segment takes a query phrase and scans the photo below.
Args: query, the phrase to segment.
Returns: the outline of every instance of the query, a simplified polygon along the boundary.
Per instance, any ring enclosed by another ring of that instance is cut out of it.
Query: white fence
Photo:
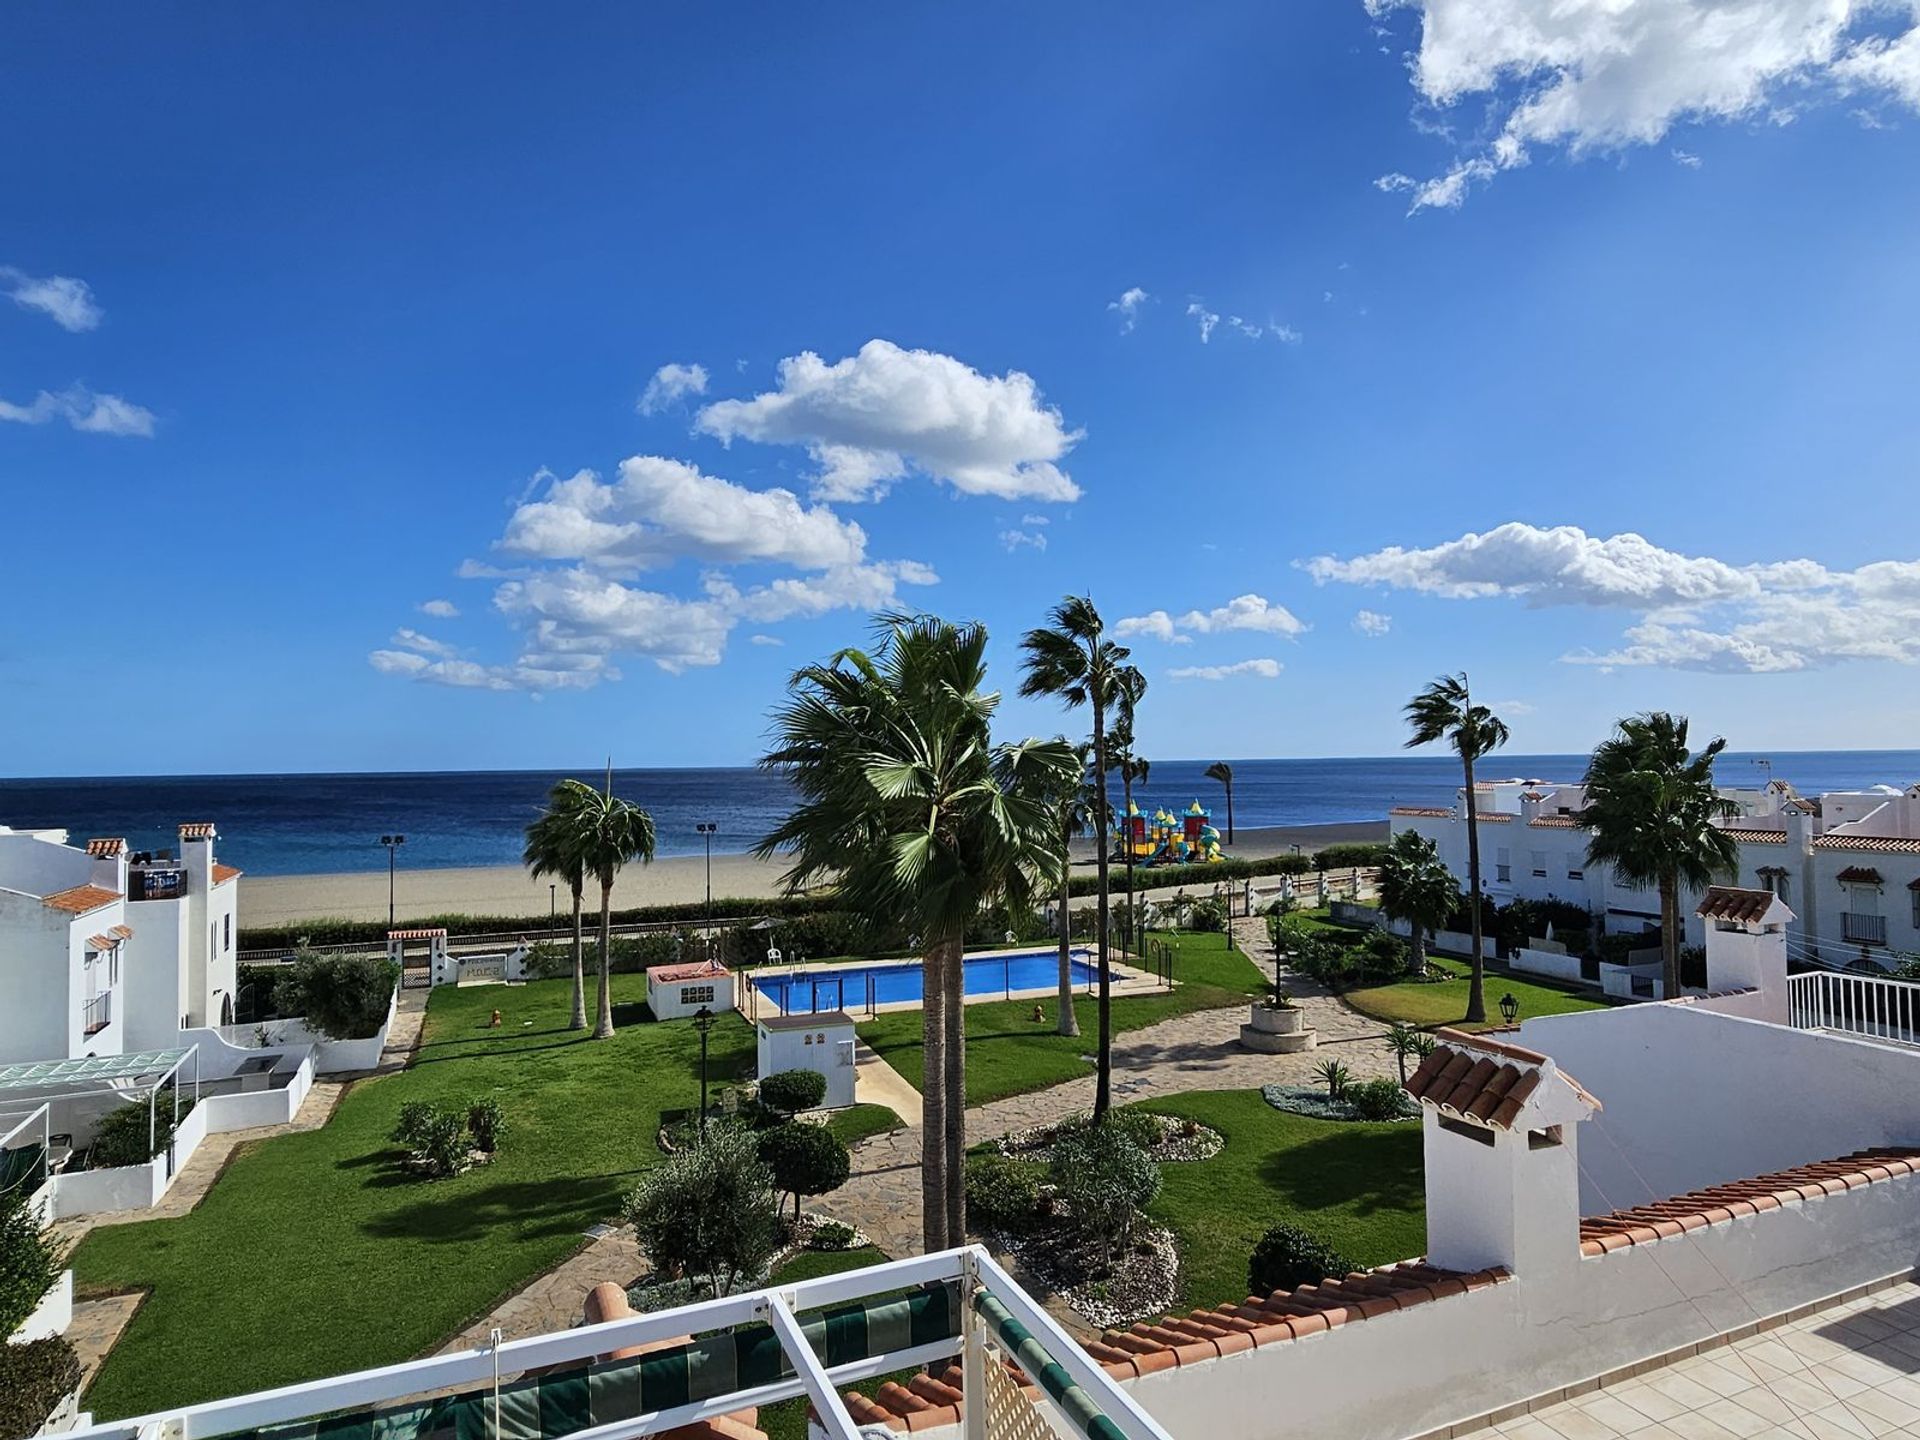
[[[1916,1028],[1916,999],[1920,985],[1861,973],[1816,971],[1790,976],[1788,982],[1790,1024],[1803,1029],[1823,1029],[1903,1044],[1920,1043]]]
[[[1581,957],[1565,953],[1564,947],[1554,950],[1526,947],[1515,951],[1509,958],[1507,963],[1511,969],[1545,976],[1569,983],[1580,983],[1583,977]]]

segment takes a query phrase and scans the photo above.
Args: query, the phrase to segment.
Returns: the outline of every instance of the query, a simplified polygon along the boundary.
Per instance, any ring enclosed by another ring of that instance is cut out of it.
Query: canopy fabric
[[[123,1081],[149,1079],[157,1082],[172,1074],[194,1051],[189,1048],[0,1065],[0,1091],[90,1091]]]
[[[497,1400],[491,1385],[420,1403],[342,1412],[224,1436],[220,1440],[550,1440],[587,1429],[774,1383],[795,1373],[771,1327],[754,1324],[617,1361],[565,1366],[500,1385]],[[800,1317],[801,1331],[824,1367],[832,1367],[954,1338],[961,1332],[958,1287],[943,1282],[893,1299],[838,1306]]]

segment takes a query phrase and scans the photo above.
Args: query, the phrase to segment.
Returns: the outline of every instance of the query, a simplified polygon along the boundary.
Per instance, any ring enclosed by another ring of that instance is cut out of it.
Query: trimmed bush
[[[797,1069],[777,1073],[760,1079],[757,1098],[761,1104],[782,1115],[790,1116],[817,1106],[825,1099],[826,1081],[823,1075],[814,1071]]]
[[[149,1110],[147,1104],[136,1102],[121,1105],[104,1115],[97,1125],[88,1162],[90,1168],[99,1169],[142,1164],[166,1150],[173,1138],[176,1122],[173,1110],[173,1090],[166,1086],[153,1096],[151,1142],[149,1138]],[[194,1106],[191,1098],[180,1100],[179,1119],[185,1119]]]
[[[494,1153],[507,1132],[507,1124],[502,1106],[497,1100],[487,1098],[471,1102],[466,1119],[466,1128],[472,1137],[475,1148],[487,1154]]]
[[[1129,1107],[1110,1111],[1103,1122],[1125,1135],[1144,1151],[1151,1152],[1162,1140],[1162,1127],[1156,1116],[1144,1110]]]
[[[1251,1251],[1248,1269],[1248,1289],[1251,1294],[1265,1296],[1278,1291],[1289,1291],[1327,1279],[1343,1277],[1357,1269],[1356,1265],[1314,1234],[1297,1226],[1282,1223],[1269,1228]]]
[[[1401,1117],[1405,1112],[1400,1084],[1391,1079],[1382,1078],[1365,1081],[1346,1083],[1340,1095],[1352,1108],[1357,1118],[1364,1121],[1388,1121]]]
[[[794,1196],[794,1219],[799,1220],[802,1197],[828,1193],[844,1185],[850,1173],[849,1149],[824,1127],[789,1120],[757,1135],[758,1153],[772,1171],[777,1188]]]
[[[72,1345],[63,1337],[49,1337],[26,1344],[0,1343],[0,1440],[26,1440],[37,1433],[56,1408],[79,1387],[82,1367]]]
[[[988,1153],[971,1157],[967,1163],[966,1190],[969,1219],[974,1226],[998,1229],[1016,1234],[1025,1233],[1033,1227],[1038,1214],[1039,1186],[1034,1167],[1000,1155]]]
[[[386,1020],[400,976],[399,965],[382,955],[322,955],[308,951],[300,953],[275,983],[274,1002],[281,1015],[302,1017],[308,1026],[337,1041],[374,1037]]]
[[[688,1275],[704,1281],[713,1295],[729,1294],[742,1279],[757,1279],[781,1241],[773,1173],[759,1155],[753,1134],[738,1126],[711,1126],[705,1143],[673,1155],[646,1173],[625,1200],[622,1211],[654,1269],[668,1279]]]
[[[417,1148],[425,1137],[437,1108],[433,1103],[425,1100],[412,1100],[402,1103],[394,1129],[389,1134],[393,1142],[409,1149]]]
[[[1129,1241],[1144,1210],[1160,1192],[1161,1173],[1146,1151],[1121,1129],[1104,1123],[1067,1133],[1056,1140],[1050,1164],[1050,1179],[1068,1204],[1074,1224],[1110,1256],[1116,1246]]]
[[[841,1251],[850,1248],[857,1233],[853,1227],[837,1221],[825,1220],[814,1225],[808,1240],[808,1248],[825,1251]]]
[[[60,1272],[59,1255],[49,1233],[43,1228],[22,1187],[0,1195],[0,1343],[21,1327],[55,1285]]]
[[[1377,867],[1384,863],[1390,848],[1385,842],[1340,842],[1327,846],[1313,856],[1313,867],[1323,871],[1337,869]]]

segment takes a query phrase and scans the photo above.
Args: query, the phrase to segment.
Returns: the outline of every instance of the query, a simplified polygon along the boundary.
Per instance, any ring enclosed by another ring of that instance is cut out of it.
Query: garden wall
[[[69,1269],[62,1271],[54,1286],[38,1307],[12,1336],[8,1337],[10,1343],[22,1344],[48,1337],[63,1334],[71,1323],[73,1304],[73,1272]]]
[[[1579,983],[1582,979],[1581,958],[1564,953],[1527,947],[1513,952],[1506,961],[1511,969],[1545,976],[1572,983]]]

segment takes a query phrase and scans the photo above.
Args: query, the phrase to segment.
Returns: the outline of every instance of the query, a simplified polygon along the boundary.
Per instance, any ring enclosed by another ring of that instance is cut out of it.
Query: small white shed
[[[718,1013],[736,1009],[734,978],[725,966],[713,961],[653,966],[646,971],[649,1007],[657,1021],[691,1017],[703,1008]]]
[[[826,1080],[825,1108],[840,1108],[856,1103],[855,1021],[843,1011],[787,1016],[768,1016],[757,1021],[757,1077],[763,1077],[789,1070],[801,1069],[819,1072]]]

